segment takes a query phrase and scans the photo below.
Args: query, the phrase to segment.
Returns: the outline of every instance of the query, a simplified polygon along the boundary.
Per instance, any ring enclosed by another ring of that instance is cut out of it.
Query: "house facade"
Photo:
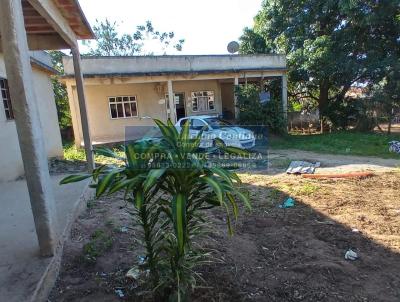
[[[61,137],[59,128],[57,112],[50,75],[57,73],[52,67],[50,56],[45,51],[31,51],[30,58],[32,70],[34,91],[36,97],[41,127],[45,137],[45,146],[48,158],[55,157],[62,157],[63,153]],[[24,170],[15,122],[15,110],[12,105],[12,98],[10,97],[9,86],[5,69],[3,54],[0,53],[0,87],[1,93],[0,97],[1,101],[0,106],[0,182],[14,180],[24,174]]]
[[[235,105],[234,86],[246,82],[255,82],[260,83],[266,79],[276,77],[282,78],[282,86],[283,108],[286,108],[286,60],[284,55],[203,55],[201,56],[151,56],[129,57],[82,57],[82,70],[85,81],[85,90],[87,109],[87,116],[93,143],[105,143],[118,142],[138,137],[127,137],[126,127],[139,126],[154,126],[153,118],[165,121],[169,118],[174,122],[185,116],[200,115],[208,114],[221,116],[229,120],[234,120],[238,113]],[[81,118],[78,108],[77,92],[73,76],[74,70],[71,57],[63,57],[65,74],[63,80],[67,86],[75,138],[75,142],[78,147],[83,145]],[[144,127],[137,127],[137,135],[141,136],[140,129]]]

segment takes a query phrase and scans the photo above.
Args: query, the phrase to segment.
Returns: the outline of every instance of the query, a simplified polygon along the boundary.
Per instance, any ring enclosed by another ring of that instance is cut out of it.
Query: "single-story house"
[[[234,86],[249,81],[261,83],[265,79],[273,77],[282,77],[282,89],[283,111],[287,111],[286,57],[281,55],[179,55],[177,56],[145,56],[123,57],[82,57],[82,72],[85,79],[85,90],[87,109],[87,116],[92,140],[94,144],[99,143],[119,142],[131,138],[126,136],[125,129],[130,126],[154,126],[152,119],[156,118],[165,121],[169,118],[174,122],[185,116],[210,114],[223,116],[227,119],[234,119],[238,113],[235,105]],[[78,96],[75,83],[73,62],[71,57],[64,57],[63,61],[65,73],[63,80],[67,86],[75,138],[76,146],[83,146],[83,138],[80,113],[78,109]]]
[[[55,157],[62,157],[63,153],[61,137],[59,128],[57,110],[52,87],[51,78],[56,72],[52,67],[51,59],[48,53],[44,51],[30,51],[30,59],[32,70],[34,89],[37,102],[37,109],[39,113],[41,128],[45,137],[45,145],[48,158]],[[3,54],[0,53],[0,87],[1,93],[0,98],[2,101],[0,105],[0,170],[0,182],[14,180],[24,174],[24,170],[14,117],[14,112],[10,95],[6,72],[4,63]]]

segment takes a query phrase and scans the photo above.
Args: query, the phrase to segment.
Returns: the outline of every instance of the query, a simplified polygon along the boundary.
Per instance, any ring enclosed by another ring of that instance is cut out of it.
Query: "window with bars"
[[[123,118],[138,117],[137,105],[137,101],[136,96],[117,96],[113,97],[109,97],[109,101],[110,115],[112,119]]]
[[[1,99],[2,97],[5,113],[6,119],[8,120],[12,120],[14,119],[14,115],[11,102],[7,79],[1,78],[0,77],[0,81]]]
[[[192,111],[196,112],[198,111],[202,111],[215,110],[214,92],[212,91],[200,91],[198,92],[193,92],[191,93],[192,101]]]

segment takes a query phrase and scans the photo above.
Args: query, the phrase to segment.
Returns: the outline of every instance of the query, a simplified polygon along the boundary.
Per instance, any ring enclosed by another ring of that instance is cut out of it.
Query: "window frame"
[[[109,113],[110,119],[115,120],[119,119],[123,119],[138,118],[139,116],[138,104],[138,100],[136,95],[119,95],[115,96],[111,96],[107,97],[108,101]],[[125,105],[125,104],[129,104],[129,106],[131,109],[131,116],[126,116]],[[115,105],[117,107],[115,107],[117,111],[117,117],[112,117],[112,112],[111,105]],[[117,106],[118,104],[122,104],[122,106],[123,116],[118,116],[118,111]],[[136,110],[136,115],[132,115],[132,104],[135,104]],[[121,101],[117,101],[117,98],[121,98]],[[128,100],[124,102],[124,98],[128,98]],[[132,101],[131,98],[135,98]],[[112,102],[111,99],[115,99]]]
[[[3,82],[3,86],[2,88],[0,83],[0,96],[2,100],[4,112],[6,120],[7,121],[13,121],[15,120],[15,116],[12,105],[9,89],[8,81],[6,78],[0,77],[0,82]],[[7,96],[4,99],[3,94]]]
[[[215,95],[214,91],[210,90],[203,90],[201,91],[192,91],[191,94],[191,105],[192,112],[199,112],[216,111],[215,100]],[[199,97],[203,98],[207,98],[206,101],[206,109],[204,110],[199,110]],[[213,109],[210,109],[210,105],[211,101],[213,105]],[[196,102],[196,106],[194,106],[195,101]],[[206,95],[203,94],[207,93],[206,94]],[[196,108],[196,109],[193,108],[197,107]],[[199,94],[201,95],[196,95]]]

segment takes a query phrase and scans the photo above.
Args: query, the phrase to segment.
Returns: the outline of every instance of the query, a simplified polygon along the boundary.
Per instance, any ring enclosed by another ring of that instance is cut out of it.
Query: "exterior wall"
[[[49,157],[59,157],[63,156],[63,152],[56,107],[51,82],[47,74],[39,70],[33,69],[33,77],[35,93],[39,107],[40,119],[45,139],[46,149]],[[6,120],[3,104],[1,101],[0,106],[0,182],[9,181],[15,179],[24,174],[23,164],[21,156],[15,122],[12,120]],[[7,79],[3,57],[0,53],[0,76]]]
[[[222,105],[223,115],[225,119],[234,119],[235,115],[234,93],[234,84],[232,83],[221,83],[221,87]]]
[[[173,89],[175,93],[179,93],[183,92],[185,95],[185,107],[187,116],[196,115],[202,115],[206,114],[213,115],[218,115],[222,114],[222,110],[221,91],[220,86],[217,80],[195,80],[191,81],[181,81],[173,82]],[[214,91],[215,110],[203,111],[198,111],[196,112],[192,111],[191,97],[191,93],[199,91]]]
[[[127,138],[137,138],[144,134],[149,128],[139,127],[128,134],[125,133],[126,127],[133,126],[153,126],[155,125],[152,119],[156,118],[165,121],[167,120],[166,102],[165,97],[167,93],[167,87],[166,82],[121,84],[111,84],[85,85],[85,91],[89,124],[92,139],[94,143],[118,142],[123,141]],[[173,89],[175,93],[185,93],[185,99],[186,115],[205,114],[221,114],[222,110],[220,86],[217,80],[189,80],[187,81],[179,81],[173,82]],[[137,100],[138,117],[111,119],[110,114],[108,97],[113,96],[136,96]],[[75,142],[77,146],[83,146],[83,140],[80,117],[77,93],[74,82],[68,81],[67,85],[71,112],[75,136]],[[191,107],[191,92],[205,90],[214,91],[216,110],[205,112],[192,112]]]
[[[129,126],[153,126],[152,118],[166,120],[166,109],[165,101],[161,104],[159,103],[160,99],[164,99],[164,96],[157,93],[156,87],[156,83],[148,83],[146,84],[108,85],[97,85],[85,86],[85,90],[88,118],[91,136],[94,143],[105,142],[116,142],[125,140],[125,128]],[[110,114],[108,97],[115,96],[129,96],[136,96],[137,102],[138,117],[112,119]],[[75,137],[75,143],[79,146],[83,146],[83,140],[77,93],[76,87],[69,85],[68,90]]]
[[[116,57],[82,57],[82,69],[84,74],[93,74],[100,75],[132,73],[136,75],[140,74],[159,73],[190,72],[188,73],[199,72],[220,71],[226,72],[228,70],[236,72],[243,70],[271,70],[286,69],[286,56],[275,54],[255,54],[253,55],[200,55],[144,56]],[[69,75],[73,75],[73,62],[72,57],[64,57],[63,60],[65,74]]]

